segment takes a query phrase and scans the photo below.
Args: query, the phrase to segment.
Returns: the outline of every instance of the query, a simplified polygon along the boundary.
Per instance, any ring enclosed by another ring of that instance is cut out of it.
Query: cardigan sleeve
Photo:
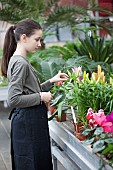
[[[40,104],[40,97],[39,93],[25,94],[23,92],[23,88],[25,84],[26,78],[28,75],[28,67],[27,63],[19,61],[16,61],[12,67],[10,68],[11,70],[11,75],[9,79],[9,83],[8,96],[8,105],[14,108],[15,107],[28,107]]]
[[[45,82],[41,84],[41,87],[42,91],[46,91],[46,92],[51,90],[52,86],[52,82],[51,84],[50,80],[49,80],[45,81]]]

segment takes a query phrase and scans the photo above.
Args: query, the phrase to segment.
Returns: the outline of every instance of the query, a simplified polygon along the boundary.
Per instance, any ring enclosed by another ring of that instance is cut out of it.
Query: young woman
[[[11,148],[12,166],[12,170],[53,170],[52,164],[50,143],[47,114],[47,109],[45,103],[51,101],[53,95],[49,91],[51,87],[52,83],[59,81],[65,81],[67,78],[67,74],[59,72],[58,74],[49,80],[40,85],[40,83],[35,71],[26,58],[26,55],[30,52],[35,52],[38,48],[41,49],[42,30],[40,24],[33,20],[26,19],[13,26],[10,27],[7,32],[5,38],[3,50],[2,66],[2,74],[7,77],[9,82],[8,97],[8,102],[9,106],[13,108],[10,117],[12,119],[11,128]]]

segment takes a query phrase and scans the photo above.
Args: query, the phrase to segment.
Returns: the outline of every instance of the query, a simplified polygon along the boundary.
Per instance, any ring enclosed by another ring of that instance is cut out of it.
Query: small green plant
[[[61,116],[63,112],[67,110],[68,108],[66,105],[66,101],[65,103],[66,97],[64,87],[62,83],[63,82],[59,82],[55,84],[54,85],[51,91],[51,92],[53,95],[53,99],[50,104],[52,106],[56,106],[57,109],[56,110],[52,116],[48,118],[50,119],[48,120],[52,120],[56,115],[58,115],[58,119],[61,120]]]
[[[7,86],[8,84],[7,78],[6,78],[2,76],[0,76],[0,87]]]

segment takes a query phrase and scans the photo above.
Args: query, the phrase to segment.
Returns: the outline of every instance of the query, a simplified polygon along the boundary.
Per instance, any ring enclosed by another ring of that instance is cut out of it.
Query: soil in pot
[[[62,113],[61,118],[61,120],[58,119],[58,115],[55,116],[55,117],[58,122],[62,122],[66,121],[66,113]]]

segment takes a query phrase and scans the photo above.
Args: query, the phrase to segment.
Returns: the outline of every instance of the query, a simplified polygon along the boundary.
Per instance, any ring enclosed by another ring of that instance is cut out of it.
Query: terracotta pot
[[[56,108],[56,106],[51,106],[50,104],[49,109],[51,115],[55,112]]]
[[[87,136],[85,136],[80,132],[76,132],[75,130],[75,134],[76,138],[77,138],[81,141],[85,140],[86,138],[87,140]]]
[[[85,136],[81,133],[84,131],[84,127],[82,123],[80,122],[76,124],[75,125],[74,121],[71,122],[73,123],[75,132],[74,133],[76,137],[77,138],[81,141],[85,140],[87,137],[88,136]]]
[[[58,115],[55,116],[56,120],[59,122],[67,121],[66,120],[66,113],[62,113],[61,118],[61,120],[58,119]]]
[[[75,131],[79,132],[83,130],[83,124],[80,122],[76,124],[73,122],[74,127]]]

